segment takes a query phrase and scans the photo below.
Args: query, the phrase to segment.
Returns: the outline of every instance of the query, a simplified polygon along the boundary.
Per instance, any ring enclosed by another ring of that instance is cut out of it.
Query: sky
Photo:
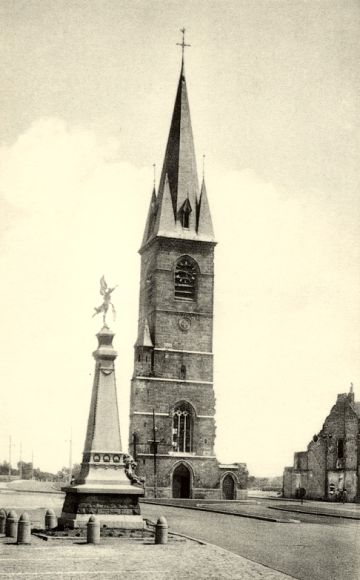
[[[116,368],[122,437],[126,448],[129,408],[129,391],[137,326],[140,247],[153,180],[153,163],[160,174],[180,70],[180,28],[186,27],[186,74],[199,174],[205,154],[205,176],[217,241],[215,264],[215,318],[214,335],[217,455],[221,462],[246,462],[251,474],[259,476],[281,475],[285,465],[291,465],[294,451],[303,450],[323,423],[339,393],[347,392],[352,381],[357,400],[360,396],[360,301],[359,185],[360,4],[356,1],[245,0],[165,1],[143,0],[4,0],[0,4],[0,63],[2,74],[0,97],[0,272],[2,303],[0,311],[0,461],[9,458],[9,435],[13,464],[21,457],[46,470],[56,471],[69,462],[70,437],[74,462],[81,461],[91,394],[97,333],[102,319],[92,317],[93,309],[100,304],[99,281],[103,274],[110,286],[119,285],[113,295],[118,317],[112,324],[118,356]]]

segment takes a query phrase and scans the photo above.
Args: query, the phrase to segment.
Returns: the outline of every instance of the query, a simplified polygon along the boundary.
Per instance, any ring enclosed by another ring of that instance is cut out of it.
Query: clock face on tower
[[[190,329],[191,323],[190,319],[186,317],[181,317],[183,318],[180,318],[178,323],[180,328],[183,332],[186,332]]]

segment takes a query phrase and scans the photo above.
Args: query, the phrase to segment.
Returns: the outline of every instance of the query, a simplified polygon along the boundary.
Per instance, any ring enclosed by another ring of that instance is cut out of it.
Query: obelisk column
[[[78,483],[87,484],[108,481],[118,482],[119,474],[117,473],[122,453],[116,386],[114,362],[117,354],[112,345],[114,333],[105,325],[97,335],[98,341],[98,347],[93,353],[96,363],[91,402],[81,470]]]
[[[108,301],[105,293],[103,305],[95,311],[104,313],[104,326],[97,335],[98,347],[93,354],[95,361],[95,373],[81,470],[75,485],[62,488],[66,495],[60,520],[60,526],[76,527],[83,526],[87,523],[90,514],[97,514],[101,522],[109,527],[137,529],[145,526],[140,514],[139,497],[145,492],[132,472],[131,458],[122,452],[114,362],[117,356],[112,343],[114,334],[107,325],[105,318],[110,302],[109,298],[111,289],[106,290]],[[102,279],[102,289],[106,281]]]

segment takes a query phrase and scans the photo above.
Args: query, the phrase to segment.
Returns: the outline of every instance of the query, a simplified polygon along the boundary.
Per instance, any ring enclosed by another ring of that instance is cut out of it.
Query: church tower
[[[214,454],[215,429],[215,401],[213,385],[213,341],[214,257],[215,239],[205,183],[199,186],[184,65],[183,59],[158,192],[153,190],[140,252],[141,266],[138,336],[135,346],[134,369],[131,390],[130,415],[130,448],[138,464],[138,475],[145,478],[145,493],[159,497],[220,497],[221,470]],[[240,486],[236,475],[231,478],[234,491]],[[238,465],[232,465],[227,471],[238,470]]]

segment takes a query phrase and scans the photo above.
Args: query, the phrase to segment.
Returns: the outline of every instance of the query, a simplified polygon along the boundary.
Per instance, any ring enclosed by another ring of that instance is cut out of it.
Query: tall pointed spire
[[[182,63],[181,71],[167,145],[160,183],[159,191],[163,190],[165,183],[165,176],[168,175],[171,196],[176,220],[180,219],[179,211],[184,202],[188,198],[195,216],[196,202],[199,188],[194,146],[187,89],[183,64]],[[193,220],[189,227],[191,229],[195,229],[195,224]]]
[[[184,48],[191,45],[185,44],[184,35],[186,29],[182,29],[183,37],[182,44],[178,43],[182,48],[182,58],[180,75],[164,160],[160,181],[155,211],[156,215],[152,221],[152,228],[149,217],[146,225],[142,247],[156,236],[162,236],[186,239],[203,239],[207,241],[214,241],[210,212],[205,191],[203,204],[199,198],[199,185],[189,104],[184,65]],[[199,212],[202,206],[208,215],[202,219]],[[201,223],[201,232],[197,229]]]

